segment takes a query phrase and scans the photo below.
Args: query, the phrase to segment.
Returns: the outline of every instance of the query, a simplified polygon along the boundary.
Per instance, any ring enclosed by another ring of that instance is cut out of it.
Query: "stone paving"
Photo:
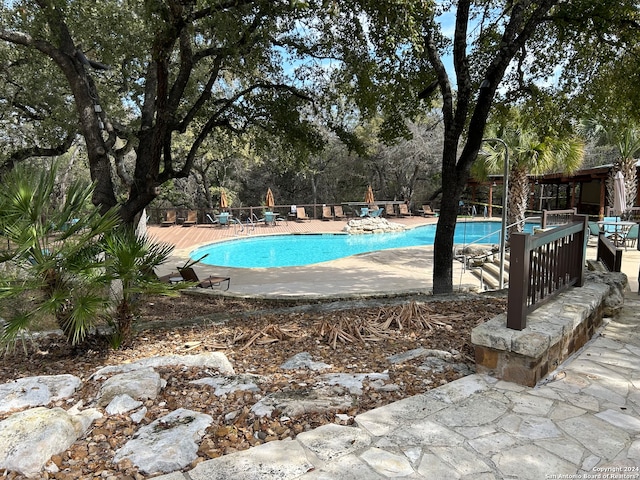
[[[354,426],[326,425],[299,435],[293,440],[270,442],[251,449],[201,463],[185,474],[175,473],[155,478],[162,480],[209,480],[239,478],[248,480],[291,479],[316,480],[335,479],[348,480],[401,478],[414,479],[554,479],[559,478],[640,479],[640,295],[628,292],[622,312],[614,318],[605,320],[605,326],[595,337],[535,388],[524,387],[482,375],[471,375],[428,392],[365,413],[356,417]]]

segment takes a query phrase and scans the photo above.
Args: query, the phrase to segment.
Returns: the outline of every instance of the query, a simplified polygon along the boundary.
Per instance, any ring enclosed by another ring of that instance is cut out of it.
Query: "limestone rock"
[[[302,352],[295,355],[289,359],[283,364],[279,367],[286,370],[293,369],[309,369],[315,371],[317,371],[331,368],[331,365],[321,362],[314,362],[311,356],[308,352]]]
[[[142,407],[141,409],[135,412],[130,415],[131,420],[136,423],[140,423],[144,418],[145,417],[147,412],[147,408],[146,407]]]
[[[252,407],[251,411],[258,416],[270,416],[273,411],[277,409],[283,414],[292,417],[310,413],[323,412],[349,409],[353,404],[353,399],[350,394],[345,394],[344,390],[339,388],[322,387],[318,388],[284,391],[276,392],[263,398]]]
[[[17,409],[28,407],[42,406],[54,401],[72,396],[81,384],[81,380],[77,377],[72,375],[65,374],[61,375],[42,376],[22,378],[10,383],[0,385],[0,412],[6,412]]]
[[[605,283],[609,288],[609,292],[604,301],[604,316],[613,316],[621,310],[624,304],[624,292],[628,282],[627,276],[623,273],[619,272],[609,272],[587,271],[584,276],[585,282],[591,281],[597,283]]]
[[[225,375],[232,375],[235,373],[231,364],[225,355],[220,352],[208,352],[196,355],[171,355],[146,358],[132,363],[122,365],[108,366],[100,369],[93,374],[91,379],[100,379],[115,373],[124,373],[143,368],[154,368],[168,366],[183,365],[189,367],[199,367],[213,369]]]
[[[142,402],[135,400],[130,396],[125,394],[115,396],[107,406],[105,410],[109,415],[115,415],[125,413],[129,411],[134,410],[142,405]]]
[[[248,451],[237,452],[232,454],[199,463],[194,469],[188,472],[189,478],[193,480],[220,480],[239,479],[244,480],[293,479],[304,478],[306,473],[314,469],[314,465],[309,461],[307,453],[300,443],[293,440],[269,442],[252,448]]]
[[[379,389],[383,386],[385,381],[389,380],[389,376],[388,373],[375,373],[363,373],[349,374],[345,373],[327,374],[322,376],[322,381],[323,381],[330,385],[338,385],[348,389],[351,394],[360,395],[363,393],[363,387],[364,381],[375,382],[372,386]]]
[[[214,394],[217,396],[222,396],[237,391],[258,391],[260,390],[256,383],[261,377],[254,375],[238,375],[236,376],[229,376],[207,377],[192,381],[189,383],[204,385],[208,385],[214,388]]]
[[[212,416],[180,408],[146,426],[142,427],[130,441],[117,451],[113,461],[117,463],[125,459],[129,460],[143,472],[148,474],[173,472],[187,466],[197,458],[198,444],[204,434],[206,429],[213,421]]]
[[[398,232],[406,230],[405,225],[390,222],[384,218],[377,217],[377,218],[364,217],[364,218],[353,219],[348,221],[343,230],[349,234],[370,234],[377,233]]]
[[[88,409],[76,415],[71,415],[62,408],[48,409],[44,407],[38,407],[11,415],[0,423],[0,469],[17,472],[28,477],[34,477],[38,475],[52,456],[66,450],[80,437],[84,434],[94,420],[103,416],[95,409]]]
[[[369,434],[362,429],[332,424],[327,424],[311,431],[300,433],[296,439],[309,449],[323,461],[330,461],[355,452],[370,445],[372,440]]]
[[[161,379],[160,375],[151,368],[143,368],[115,375],[104,382],[98,396],[97,402],[99,406],[106,406],[116,397],[120,395],[127,395],[131,398],[141,400],[154,399],[166,383]]]

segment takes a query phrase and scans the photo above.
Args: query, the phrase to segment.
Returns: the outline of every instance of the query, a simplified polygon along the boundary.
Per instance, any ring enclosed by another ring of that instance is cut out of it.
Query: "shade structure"
[[[228,208],[228,202],[226,194],[224,190],[221,190],[220,199],[220,207],[221,209],[225,209]]]
[[[275,206],[275,202],[273,194],[270,188],[267,190],[266,199],[266,205],[268,208],[272,208]]]
[[[371,185],[369,185],[366,193],[364,198],[364,202],[368,204],[372,204],[376,202],[375,201],[373,191]]]
[[[626,210],[626,190],[623,173],[619,171],[615,174],[613,183],[614,189],[614,199],[613,208],[615,216],[621,216]]]

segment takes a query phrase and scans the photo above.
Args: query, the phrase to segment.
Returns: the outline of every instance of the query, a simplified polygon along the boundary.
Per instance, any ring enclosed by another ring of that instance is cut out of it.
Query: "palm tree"
[[[612,145],[616,148],[618,157],[609,173],[607,180],[607,201],[609,205],[613,205],[614,187],[613,179],[618,171],[622,172],[625,182],[626,197],[625,205],[627,210],[634,206],[637,195],[637,168],[635,158],[640,152],[640,130],[634,123],[626,122],[622,125],[618,122],[607,121],[608,127],[603,126],[605,122],[594,119],[590,119],[581,123],[580,128],[583,134],[594,141],[599,145]]]
[[[93,328],[103,320],[115,326],[115,346],[119,346],[131,331],[132,305],[135,295],[145,292],[170,293],[175,289],[163,285],[147,273],[166,259],[171,251],[170,247],[155,246],[146,240],[118,228],[119,220],[114,209],[103,216],[91,203],[93,185],[77,182],[69,185],[63,202],[52,202],[57,177],[55,165],[51,170],[36,170],[21,164],[3,177],[3,187],[0,192],[0,266],[3,270],[0,280],[0,347],[9,350],[26,337],[33,328],[50,318],[55,320],[72,346],[81,343]],[[122,294],[119,299],[109,290],[116,281],[120,281]]]
[[[584,156],[584,144],[582,140],[576,137],[556,139],[552,138],[540,138],[534,131],[523,128],[509,128],[497,133],[496,137],[504,141],[509,151],[509,170],[508,212],[507,216],[509,228],[509,234],[522,231],[529,194],[529,185],[528,176],[560,171],[570,173],[576,170],[581,166]],[[481,161],[474,164],[472,174],[475,178],[480,179],[486,178],[488,174],[497,173],[503,170],[505,152],[502,146],[491,145],[487,144],[483,150]]]

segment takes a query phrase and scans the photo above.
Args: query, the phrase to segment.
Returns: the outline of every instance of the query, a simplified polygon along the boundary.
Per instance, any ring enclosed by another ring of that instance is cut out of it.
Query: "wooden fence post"
[[[507,328],[518,330],[523,330],[526,326],[526,319],[528,303],[529,273],[530,268],[529,255],[529,243],[530,235],[525,233],[513,233],[510,237],[510,270],[509,275],[510,279],[508,295]]]

